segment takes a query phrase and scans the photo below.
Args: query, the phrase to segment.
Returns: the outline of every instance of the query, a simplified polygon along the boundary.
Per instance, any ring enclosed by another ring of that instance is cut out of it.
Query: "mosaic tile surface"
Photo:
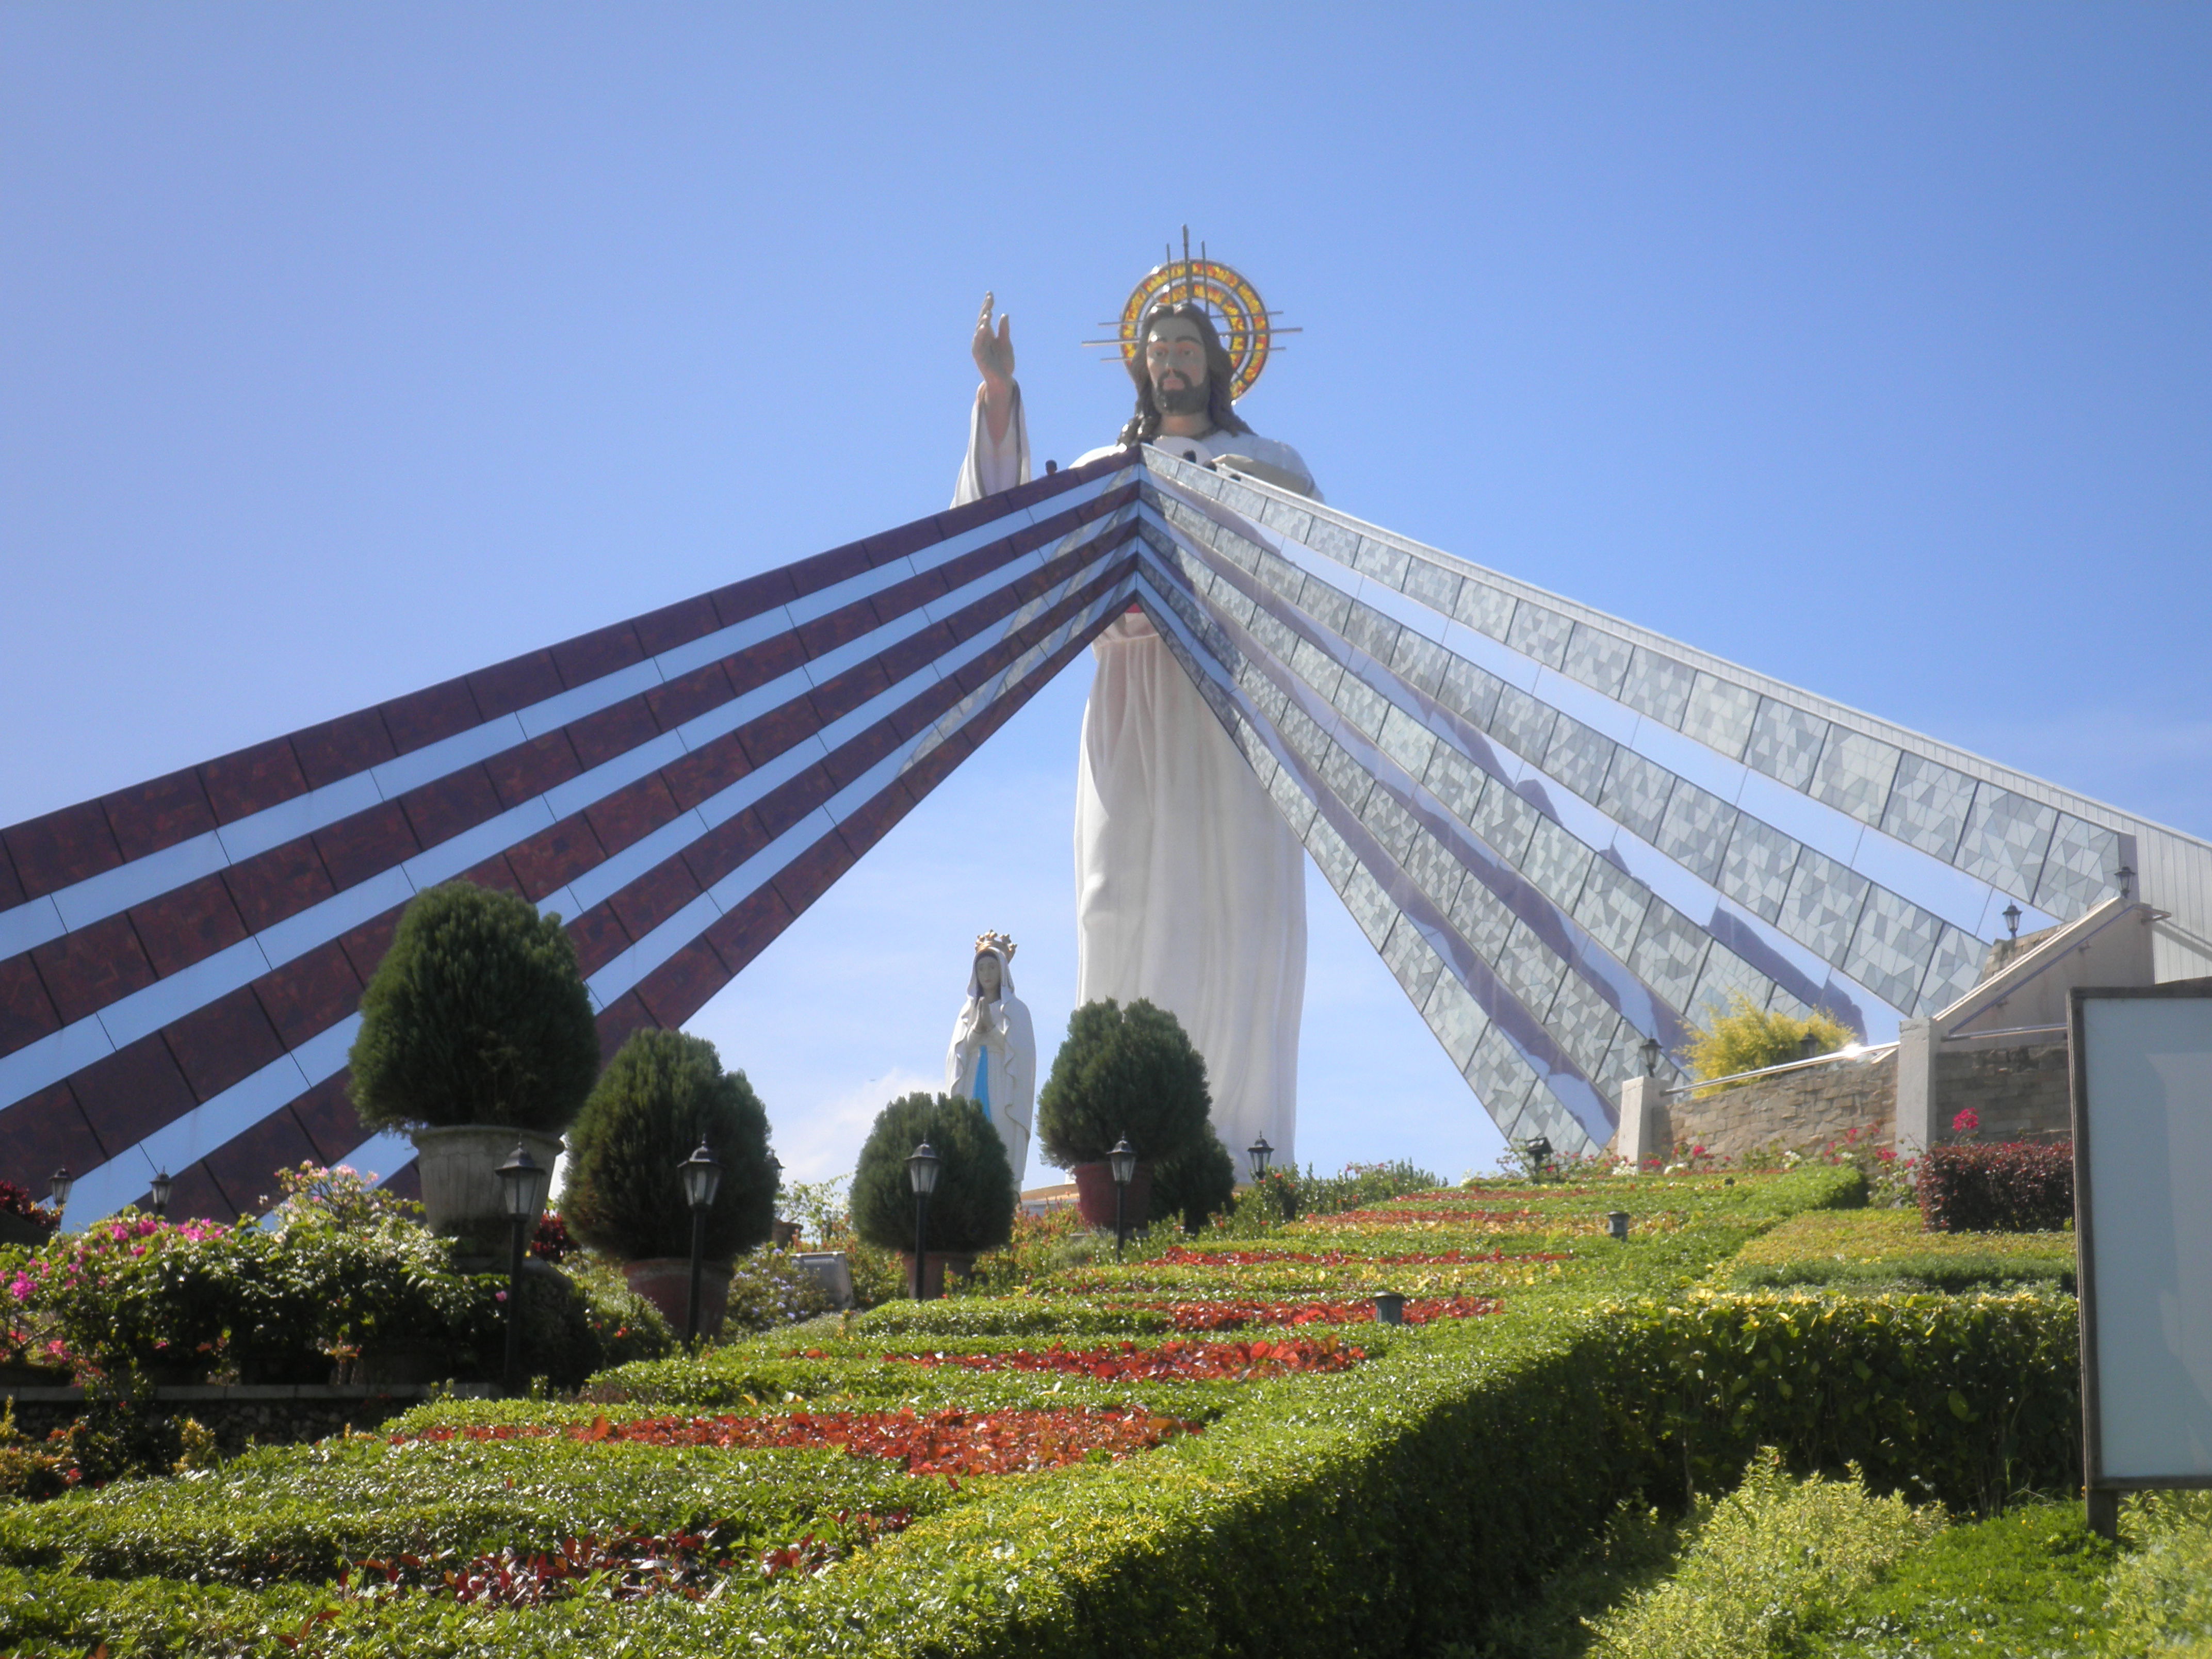
[[[1743,757],[1747,763],[1792,788],[1803,789],[1808,787],[1827,734],[1827,721],[1770,697],[1760,700]]]
[[[2016,896],[2032,899],[2058,815],[2056,808],[2030,800],[1990,784],[1978,786],[1954,862],[1960,868]]]
[[[1837,726],[1832,728],[1815,768],[1809,792],[1816,798],[1869,824],[1881,824],[1902,753],[1892,745]]]
[[[1620,696],[1624,704],[1668,727],[1680,729],[1683,724],[1696,674],[1688,666],[1641,646],[1635,648]]]
[[[1695,676],[1680,730],[1732,759],[1742,757],[1759,700],[1755,693],[1701,672]]]
[[[1873,884],[1844,866],[1808,848],[1802,851],[1777,922],[1784,932],[1829,962],[1841,964]]]
[[[1720,890],[1765,920],[1771,921],[1778,916],[1800,852],[1797,842],[1747,814],[1739,814],[1724,856],[1717,884]]]
[[[1959,846],[1974,793],[1974,781],[1941,763],[1906,753],[1900,757],[1891,793],[1879,825],[1887,833],[1925,853],[1948,861]]]

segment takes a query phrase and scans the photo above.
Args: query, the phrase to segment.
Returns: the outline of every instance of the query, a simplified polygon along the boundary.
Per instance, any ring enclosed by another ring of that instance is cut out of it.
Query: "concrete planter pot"
[[[1086,1225],[1111,1232],[1115,1222],[1115,1186],[1109,1162],[1102,1160],[1074,1165],[1071,1172],[1075,1181],[1079,1213]],[[1132,1234],[1146,1224],[1153,1164],[1150,1161],[1139,1160],[1127,1189],[1122,1218],[1124,1228]]]
[[[549,1170],[564,1148],[559,1135],[495,1125],[464,1125],[417,1129],[410,1135],[416,1149],[426,1220],[433,1233],[464,1241],[467,1251],[505,1261],[511,1232],[497,1170],[520,1143],[539,1165]]]
[[[948,1271],[957,1278],[965,1278],[974,1270],[974,1254],[931,1251],[925,1255],[923,1295],[928,1300],[943,1296]],[[902,1251],[902,1296],[912,1297],[915,1278],[915,1263],[912,1251]]]
[[[349,1381],[367,1386],[418,1386],[442,1380],[454,1374],[453,1358],[444,1346],[427,1343],[394,1343],[366,1347],[351,1366]]]
[[[625,1262],[623,1269],[630,1290],[657,1307],[679,1340],[685,1328],[690,1281],[689,1257],[644,1258]],[[703,1338],[718,1335],[725,1321],[733,1266],[728,1261],[702,1261],[700,1334]]]
[[[0,1245],[21,1245],[36,1249],[42,1248],[52,1236],[51,1231],[11,1211],[0,1211]]]
[[[798,1255],[798,1265],[822,1283],[833,1299],[834,1306],[841,1311],[856,1307],[856,1297],[848,1261],[844,1252],[806,1252]]]

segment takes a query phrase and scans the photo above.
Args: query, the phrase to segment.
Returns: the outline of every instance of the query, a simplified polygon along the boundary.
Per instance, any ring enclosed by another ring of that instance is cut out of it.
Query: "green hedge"
[[[1646,1300],[1608,1309],[1610,1390],[1617,1404],[1614,1432],[1646,1450],[1653,1491],[1669,1498],[1727,1488],[1758,1446],[1779,1446],[1795,1471],[1839,1473],[1855,1462],[1875,1489],[1987,1513],[2019,1493],[2063,1491],[2078,1484],[2081,1466],[2077,1320],[2075,1298],[2049,1291],[1958,1296],[1701,1292],[1676,1305]]]
[[[994,1482],[888,1481],[900,1492],[943,1494],[936,1510],[829,1573],[707,1603],[568,1601],[493,1613],[416,1597],[339,1604],[301,1650],[338,1654],[615,1656],[753,1652],[937,1656],[1161,1656],[1229,1651],[1314,1656],[1431,1650],[1531,1591],[1547,1570],[1576,1553],[1622,1499],[1719,1486],[1764,1440],[1806,1468],[1859,1455],[1873,1484],[1974,1497],[2041,1479],[2072,1416],[2070,1299],[2050,1294],[1971,1298],[1699,1296],[1676,1308],[1659,1299],[1791,1209],[1858,1190],[1828,1173],[1718,1190],[1696,1215],[1668,1209],[1687,1186],[1634,1188],[1647,1228],[1624,1248],[1578,1235],[1575,1275],[1557,1288],[1510,1298],[1503,1314],[1390,1334],[1368,1364],[1340,1374],[1249,1385],[1205,1431],[1129,1460]],[[311,1454],[270,1455],[277,1501],[260,1505],[245,1469],[113,1506],[113,1534],[28,1532],[0,1540],[0,1559],[41,1560],[20,1596],[1,1587],[0,1650],[37,1638],[73,1653],[140,1630],[145,1592],[118,1580],[77,1580],[48,1607],[36,1588],[68,1576],[67,1555],[130,1547],[143,1571],[176,1572],[191,1553],[173,1541],[218,1519],[260,1547],[335,1549],[305,1510],[343,1508],[294,1486]],[[868,1316],[808,1359],[804,1334],[765,1340],[694,1366],[637,1365],[600,1380],[665,1401],[713,1395],[758,1409],[892,1386],[921,1406],[945,1371],[917,1367],[911,1384],[867,1351],[1028,1335],[1025,1299],[1049,1321],[1100,1311],[1039,1297]],[[595,1461],[568,1474],[562,1441],[493,1447],[467,1499],[484,1508],[439,1519],[452,1537],[511,1504],[510,1539],[548,1502],[574,1529],[618,1526],[697,1500],[697,1483],[670,1462],[635,1487],[581,1488]],[[329,1467],[356,1516],[386,1527],[441,1482],[452,1446],[368,1456],[347,1446]],[[239,1605],[197,1593],[142,1651],[207,1652],[211,1631],[238,1629]],[[515,1401],[424,1407],[413,1419],[562,1419],[595,1409]],[[275,1655],[296,1631],[297,1590],[271,1592],[265,1630],[234,1650]],[[959,1376],[966,1402],[1042,1396],[1056,1378]],[[363,1468],[424,1480],[370,1503]],[[753,1455],[708,1454],[700,1468],[769,1468]],[[285,1544],[284,1491],[301,1504],[302,1542]],[[1615,1189],[1606,1186],[1573,1201],[1601,1211]],[[1089,1403],[1070,1378],[1061,1400]]]
[[[1734,1288],[1747,1289],[1823,1285],[1956,1291],[2040,1283],[2073,1292],[2075,1280],[2075,1237],[2071,1232],[1994,1234],[1929,1232],[1916,1208],[1814,1212],[1797,1217],[1749,1244],[1729,1263],[1722,1277]]]

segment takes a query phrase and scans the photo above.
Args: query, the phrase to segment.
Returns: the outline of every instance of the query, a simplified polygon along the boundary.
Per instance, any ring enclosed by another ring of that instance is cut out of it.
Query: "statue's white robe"
[[[1097,675],[1085,713],[1075,821],[1079,1001],[1148,1000],[1176,1015],[1207,1063],[1213,1129],[1243,1167],[1244,1149],[1264,1134],[1280,1168],[1295,1164],[1297,1039],[1305,972],[1306,933],[1302,847],[1182,669],[1140,612],[1120,617],[1093,646]],[[1027,480],[1029,447],[1018,404],[1004,441],[991,443],[978,398],[955,506]],[[1293,448],[1251,434],[1214,434],[1209,440],[1162,438],[1158,447],[1203,465],[1221,454],[1243,454],[1305,479],[1311,475]]]

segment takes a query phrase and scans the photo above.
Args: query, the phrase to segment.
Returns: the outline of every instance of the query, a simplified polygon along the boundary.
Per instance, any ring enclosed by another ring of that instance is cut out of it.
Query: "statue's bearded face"
[[[1185,318],[1161,318],[1147,333],[1145,352],[1146,371],[1158,407],[1166,414],[1196,414],[1208,407],[1207,363],[1204,343],[1197,326]]]

